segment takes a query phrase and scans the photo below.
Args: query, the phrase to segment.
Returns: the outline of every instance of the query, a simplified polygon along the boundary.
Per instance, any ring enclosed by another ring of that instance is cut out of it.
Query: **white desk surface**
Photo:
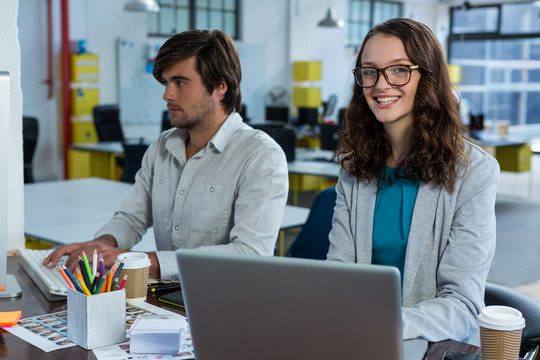
[[[24,188],[25,206],[25,235],[31,237],[57,244],[64,244],[89,240],[93,239],[95,233],[105,222],[111,218],[131,189],[132,184],[96,178],[79,179],[25,184]],[[302,226],[310,213],[308,208],[287,205],[280,229],[285,229]],[[139,243],[131,249],[135,251],[154,251],[155,247],[153,229],[150,228]]]
[[[316,149],[305,149],[301,148],[296,150],[295,156],[297,160],[288,163],[288,167],[289,173],[323,176],[338,178],[339,164],[331,161],[320,161],[320,159],[332,159],[334,155],[332,151]],[[111,142],[87,143],[75,144],[71,144],[71,149],[115,153],[123,153],[121,142]]]

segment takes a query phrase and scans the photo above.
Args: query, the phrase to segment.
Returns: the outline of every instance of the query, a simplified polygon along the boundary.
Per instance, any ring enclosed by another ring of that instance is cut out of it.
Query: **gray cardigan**
[[[483,299],[486,279],[494,253],[496,241],[496,225],[494,208],[500,170],[497,161],[477,146],[466,141],[466,152],[469,161],[467,165],[463,160],[459,166],[459,177],[454,192],[450,193],[438,186],[421,182],[414,207],[408,240],[403,278],[402,310],[403,338],[423,338],[430,341],[450,339],[479,344],[477,315],[484,306]],[[330,233],[330,246],[327,259],[344,262],[371,263],[373,218],[377,187],[375,182],[359,181],[348,175],[341,169],[336,191],[337,197],[333,220],[333,227]]]

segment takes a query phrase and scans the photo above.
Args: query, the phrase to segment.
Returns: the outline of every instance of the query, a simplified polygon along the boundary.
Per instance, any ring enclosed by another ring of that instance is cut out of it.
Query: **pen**
[[[123,287],[127,279],[127,275],[124,275],[124,276],[120,285],[118,288],[118,290],[122,290]]]
[[[162,284],[151,287],[151,292],[154,293],[156,292],[169,290],[180,289],[180,284],[178,283],[165,283],[167,284]]]
[[[92,275],[88,260],[88,259],[83,249],[82,254],[82,258],[84,262],[84,266],[86,267],[87,275],[90,283],[93,283],[93,275]]]
[[[97,251],[95,248],[93,254],[92,272],[92,276],[96,277],[97,266],[98,260],[97,255]]]

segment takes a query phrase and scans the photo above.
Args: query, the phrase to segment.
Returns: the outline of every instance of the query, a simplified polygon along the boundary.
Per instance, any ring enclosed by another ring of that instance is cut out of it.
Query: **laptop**
[[[427,340],[402,340],[400,296],[400,275],[396,268],[387,266],[348,264],[307,259],[257,256],[179,249],[176,253],[182,290],[195,353],[197,360],[211,360],[229,358],[242,360],[309,359],[387,359],[422,360],[427,348]]]

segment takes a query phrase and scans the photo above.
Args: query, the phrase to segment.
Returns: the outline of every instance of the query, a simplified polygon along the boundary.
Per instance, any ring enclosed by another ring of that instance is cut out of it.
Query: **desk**
[[[64,244],[89,240],[93,239],[96,231],[108,220],[113,216],[123,200],[129,193],[133,185],[126,183],[97,178],[86,178],[82,179],[25,184],[24,188],[25,206],[25,236],[57,244]],[[281,226],[281,230],[302,226],[310,213],[308,208],[287,205],[284,214]],[[150,228],[139,243],[131,249],[135,251],[155,251],[154,230]],[[280,241],[280,252],[283,248],[283,242]]]
[[[9,256],[7,261],[8,267],[8,273],[14,275],[22,289],[23,296],[15,299],[0,299],[0,309],[3,311],[9,311],[22,310],[23,318],[64,310],[66,309],[66,301],[48,302],[25,272],[17,263],[17,256]],[[77,346],[67,348],[47,353],[22,340],[0,328],[0,358],[12,360],[25,359],[55,360],[59,359],[82,360],[92,360],[96,359],[95,355],[91,351],[87,351]],[[430,343],[424,360],[441,360],[445,351],[452,351],[473,353],[480,354],[479,348],[474,346],[450,340],[436,343]],[[153,305],[162,307],[161,303],[149,292],[146,300]],[[185,315],[183,311],[165,307],[169,310]]]
[[[116,158],[125,156],[123,154],[124,151],[121,142],[99,142],[97,143],[91,143],[71,144],[68,150],[68,178],[71,179],[83,178],[92,176],[114,180],[118,180],[121,175],[121,169],[117,169],[116,162]]]

